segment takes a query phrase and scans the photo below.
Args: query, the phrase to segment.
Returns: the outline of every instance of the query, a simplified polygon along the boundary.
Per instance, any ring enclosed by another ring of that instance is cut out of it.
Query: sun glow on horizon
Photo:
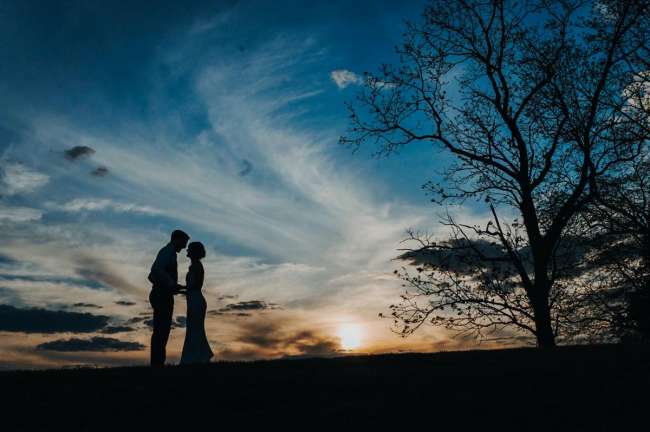
[[[362,332],[361,327],[357,324],[344,324],[339,327],[338,331],[338,335],[340,339],[341,348],[346,351],[358,349],[361,345],[362,339]]]

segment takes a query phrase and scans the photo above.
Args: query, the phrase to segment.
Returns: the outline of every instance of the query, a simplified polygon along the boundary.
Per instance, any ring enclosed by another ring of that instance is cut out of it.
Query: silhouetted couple
[[[206,256],[204,246],[199,242],[193,242],[188,245],[189,236],[181,230],[175,230],[171,235],[171,241],[160,250],[152,266],[148,279],[153,284],[149,299],[154,311],[153,318],[153,332],[151,340],[151,366],[163,366],[166,358],[166,347],[172,324],[174,301],[174,295],[181,294],[186,295],[187,305],[186,332],[180,364],[208,363],[213,355],[206,336],[204,324],[207,304],[201,292],[204,278],[204,271],[201,259]],[[177,254],[187,246],[187,255],[191,261],[184,286],[178,284]]]

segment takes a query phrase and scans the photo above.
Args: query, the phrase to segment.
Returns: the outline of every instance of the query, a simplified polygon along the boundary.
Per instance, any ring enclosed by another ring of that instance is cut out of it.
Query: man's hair
[[[188,234],[181,230],[174,230],[171,235],[171,240],[173,241],[178,239],[179,240],[189,240],[189,238],[190,238]]]

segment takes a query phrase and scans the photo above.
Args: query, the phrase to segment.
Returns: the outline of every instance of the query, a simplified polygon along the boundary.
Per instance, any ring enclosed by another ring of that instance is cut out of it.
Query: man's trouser
[[[160,366],[164,365],[166,357],[166,346],[171,329],[174,301],[173,295],[162,292],[155,289],[150,292],[149,300],[154,310],[153,317],[153,333],[151,339],[151,352],[150,361],[152,366]]]

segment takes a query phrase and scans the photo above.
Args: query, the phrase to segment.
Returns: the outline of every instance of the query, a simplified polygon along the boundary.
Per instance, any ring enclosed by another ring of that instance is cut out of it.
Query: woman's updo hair
[[[188,254],[191,258],[192,257],[199,259],[204,258],[206,254],[205,249],[202,243],[200,242],[192,242],[187,246]]]

